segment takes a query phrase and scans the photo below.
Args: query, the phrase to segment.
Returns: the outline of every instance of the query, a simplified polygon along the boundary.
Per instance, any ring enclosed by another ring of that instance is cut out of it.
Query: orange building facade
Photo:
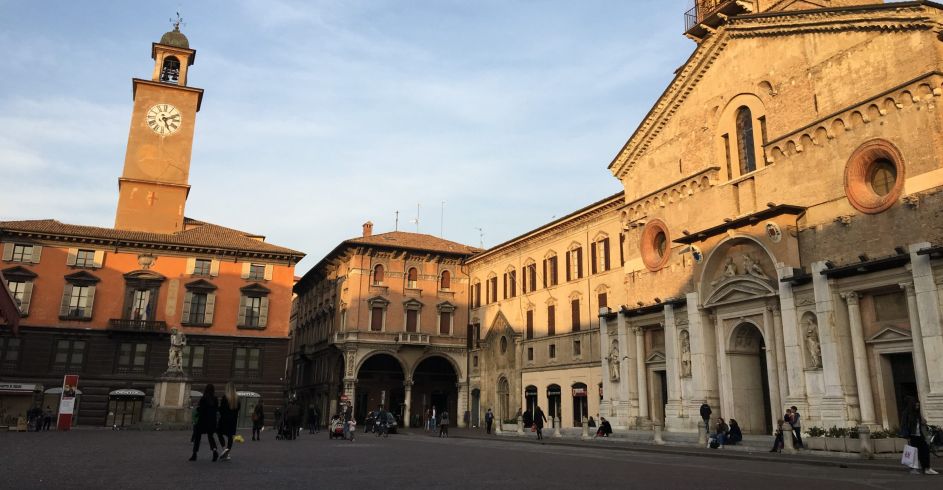
[[[77,423],[91,425],[127,425],[138,423],[151,405],[155,383],[168,368],[169,335],[175,328],[189,338],[183,353],[183,367],[197,391],[205,384],[235,381],[248,409],[260,399],[280,400],[283,394],[295,265],[304,254],[264,242],[264,237],[184,217],[193,130],[202,90],[186,87],[186,70],[196,55],[177,28],[152,46],[155,63],[154,80],[134,80],[135,102],[123,175],[119,180],[119,201],[114,228],[72,225],[53,220],[0,221],[0,269],[21,313],[19,335],[0,325],[0,426],[22,415],[29,406],[38,404],[56,410],[63,374],[80,375]]]

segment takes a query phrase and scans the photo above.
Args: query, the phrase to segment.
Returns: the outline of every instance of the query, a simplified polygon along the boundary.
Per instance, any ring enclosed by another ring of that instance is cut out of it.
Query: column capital
[[[634,326],[632,327],[631,328],[635,335],[640,337],[644,335],[644,328],[638,326]]]
[[[766,310],[774,314],[774,315],[778,315],[781,314],[780,307],[780,303],[777,301],[772,301],[765,306]]]
[[[405,380],[404,380],[403,384],[405,388],[407,388],[408,389],[412,387],[414,383],[412,379],[410,378]]]
[[[899,282],[899,287],[905,291],[908,297],[911,296],[915,296],[915,291],[913,282],[901,282],[900,284]]]
[[[848,292],[844,292],[840,294],[842,298],[844,298],[850,307],[852,305],[856,306],[858,305],[859,295],[856,291],[850,291]]]

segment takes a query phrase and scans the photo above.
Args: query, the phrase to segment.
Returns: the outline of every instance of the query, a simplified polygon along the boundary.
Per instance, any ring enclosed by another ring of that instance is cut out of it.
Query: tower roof
[[[187,49],[189,49],[189,43],[187,38],[179,29],[179,25],[175,25],[173,30],[166,33],[160,38],[159,44],[177,47]]]

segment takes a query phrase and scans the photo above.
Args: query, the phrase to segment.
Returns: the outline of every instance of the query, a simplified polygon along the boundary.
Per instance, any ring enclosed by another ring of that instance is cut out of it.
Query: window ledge
[[[241,325],[237,325],[238,330],[239,329],[246,330],[265,330],[266,328],[267,327],[251,326]]]
[[[186,327],[201,328],[208,328],[212,326],[212,324],[210,323],[197,323],[181,322],[181,325]],[[250,328],[254,328],[256,327],[252,327]]]
[[[88,322],[92,320],[92,318],[81,317],[63,316],[59,315],[59,319],[65,321],[81,321]]]

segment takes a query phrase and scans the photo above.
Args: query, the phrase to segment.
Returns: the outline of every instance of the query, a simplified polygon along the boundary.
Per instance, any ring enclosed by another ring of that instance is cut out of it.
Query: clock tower
[[[133,78],[133,108],[123,173],[119,180],[119,198],[115,222],[115,229],[162,233],[175,233],[183,230],[184,210],[189,189],[188,179],[196,114],[200,107],[204,90],[187,86],[188,69],[194,62],[196,51],[190,49],[188,39],[179,31],[179,20],[173,30],[164,34],[158,43],[152,43],[152,57],[155,63],[151,80]]]

